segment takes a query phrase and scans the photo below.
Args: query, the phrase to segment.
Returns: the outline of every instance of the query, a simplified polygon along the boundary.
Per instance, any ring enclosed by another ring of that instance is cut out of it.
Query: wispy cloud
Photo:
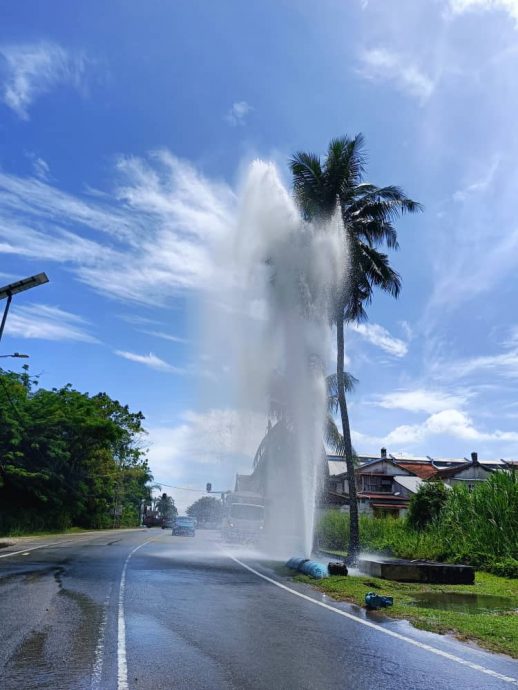
[[[30,304],[32,305],[17,306],[13,307],[6,322],[5,332],[9,335],[21,338],[38,339],[56,341],[77,341],[95,343],[100,342],[85,329],[89,326],[88,321],[76,315],[61,309],[59,307],[41,304]]]
[[[378,324],[370,323],[363,323],[359,324],[351,323],[349,328],[362,336],[365,340],[378,347],[387,353],[395,357],[402,357],[406,355],[408,351],[408,346],[406,342],[391,335],[388,330]]]
[[[116,350],[115,353],[118,356],[126,359],[146,366],[156,370],[174,374],[181,374],[185,372],[185,370],[174,366],[170,364],[151,353],[144,355],[126,351]]]
[[[373,48],[362,53],[359,58],[360,65],[358,71],[362,76],[370,80],[381,81],[392,81],[398,89],[418,99],[420,103],[425,103],[431,96],[435,88],[435,81],[415,64],[412,59],[398,53],[382,48]]]
[[[162,305],[171,297],[186,289],[201,289],[210,279],[215,266],[210,246],[234,220],[235,195],[228,185],[202,177],[192,165],[164,151],[150,155],[149,159],[123,158],[118,161],[116,173],[118,184],[112,194],[80,197],[65,193],[52,185],[36,179],[0,173],[0,252],[60,262],[68,266],[80,280],[105,295],[128,301],[145,304]]]
[[[184,344],[188,342],[186,339],[167,333],[160,331],[142,331],[148,335],[149,335],[163,339],[171,342],[182,343]]]
[[[238,101],[233,103],[231,107],[225,116],[225,120],[232,126],[239,126],[244,125],[247,115],[253,110],[252,106],[245,101]]]
[[[461,14],[470,11],[481,11],[498,10],[507,12],[515,21],[518,29],[518,0],[449,0],[449,9],[455,14]]]
[[[14,44],[0,46],[0,67],[1,95],[3,102],[21,118],[25,120],[29,119],[29,109],[35,100],[46,93],[59,86],[64,85],[80,88],[82,84],[86,62],[84,56],[71,54],[57,44],[48,42],[40,42],[32,44]]]
[[[483,173],[479,178],[466,184],[463,188],[457,190],[453,195],[453,199],[456,201],[463,202],[469,199],[471,195],[483,193],[487,191],[491,187],[498,169],[500,159],[496,158]]]

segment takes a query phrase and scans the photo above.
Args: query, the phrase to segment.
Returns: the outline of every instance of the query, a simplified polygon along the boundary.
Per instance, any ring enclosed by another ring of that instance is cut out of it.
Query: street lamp
[[[15,352],[16,353],[4,355],[0,355],[0,358],[29,358],[29,355]]]
[[[48,282],[50,282],[46,274],[43,272],[33,276],[23,279],[0,288],[0,300],[7,299],[7,301],[0,326],[0,342],[2,337],[9,309],[13,295],[20,293]]]

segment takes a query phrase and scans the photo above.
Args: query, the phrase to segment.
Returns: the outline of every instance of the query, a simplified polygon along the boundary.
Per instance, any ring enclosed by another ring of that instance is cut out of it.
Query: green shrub
[[[411,520],[360,516],[360,540],[362,550],[389,553],[398,557],[413,559],[417,558],[469,564],[505,577],[518,577],[518,480],[515,472],[495,472],[485,481],[478,484],[471,493],[463,486],[455,486],[451,490],[445,489],[448,497],[435,518],[428,522],[425,528],[414,529]],[[349,530],[349,515],[332,509],[322,517],[317,528],[320,545],[324,547],[343,550],[347,549]]]
[[[413,495],[410,501],[408,515],[408,522],[410,526],[416,529],[423,529],[427,527],[434,521],[438,519],[448,498],[448,490],[442,481],[428,481],[421,484],[416,494]]]
[[[490,565],[487,569],[494,574],[504,577],[511,578],[518,578],[518,560],[512,558],[508,558],[501,561],[495,562]]]

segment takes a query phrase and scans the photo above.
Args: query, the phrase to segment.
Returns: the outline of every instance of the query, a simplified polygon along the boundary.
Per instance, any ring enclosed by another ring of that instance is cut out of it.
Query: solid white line
[[[25,555],[35,550],[62,544],[70,543],[71,542],[79,543],[83,540],[62,540],[57,542],[49,543],[14,552],[5,553],[0,555],[0,558],[6,558],[12,556],[21,555],[19,554]]]
[[[128,679],[126,649],[126,637],[124,611],[124,597],[127,567],[132,555],[138,550],[154,539],[151,538],[134,548],[128,555],[123,566],[119,590],[118,611],[118,636],[117,649],[118,671],[118,682],[117,686],[118,690],[129,690]]]
[[[108,615],[108,607],[112,589],[111,585],[109,591],[104,602],[102,616],[99,631],[98,641],[96,646],[91,685],[91,690],[101,690],[101,684],[104,659],[104,647],[105,637]]]
[[[366,620],[360,618],[347,612],[313,598],[289,587],[276,580],[265,575],[244,563],[230,554],[226,553],[228,557],[250,572],[278,587],[294,595],[353,621],[357,623],[376,630],[379,632],[408,643],[439,656],[508,683],[518,686],[518,679],[507,676],[427,644],[401,634]]]
[[[17,551],[0,554],[0,559],[18,555],[25,555],[35,550],[62,544],[74,543],[79,544],[99,536],[111,536],[106,532],[117,532],[120,530],[109,530],[107,531],[93,531],[81,533],[75,538],[68,539],[55,542],[47,543]],[[133,531],[135,530],[125,530],[125,532]]]

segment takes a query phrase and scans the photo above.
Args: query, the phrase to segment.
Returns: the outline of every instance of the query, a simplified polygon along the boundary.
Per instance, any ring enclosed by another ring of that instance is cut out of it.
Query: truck
[[[222,536],[225,541],[245,544],[256,543],[261,536],[264,526],[264,500],[261,495],[250,492],[241,491],[243,492],[230,492],[225,495],[224,500],[224,514],[222,526]]]
[[[160,515],[159,511],[150,509],[145,512],[143,519],[143,525],[149,528],[154,527],[164,527],[165,518]]]

